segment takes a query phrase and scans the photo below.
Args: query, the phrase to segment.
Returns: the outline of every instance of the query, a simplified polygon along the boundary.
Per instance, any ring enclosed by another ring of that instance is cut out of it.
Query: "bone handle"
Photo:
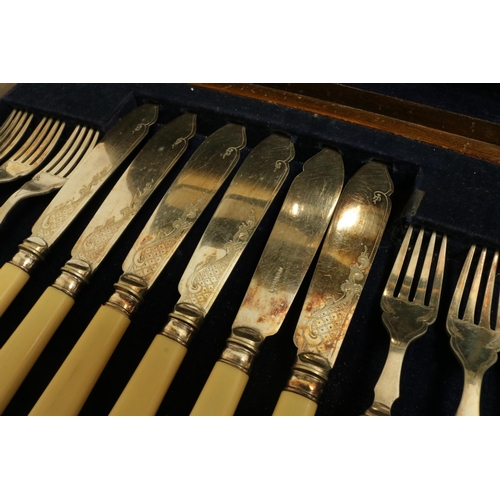
[[[110,416],[128,415],[140,416],[155,415],[173,379],[187,352],[187,348],[179,343],[159,333],[154,339],[131,378],[111,411]]]
[[[218,361],[215,365],[191,413],[191,416],[229,416],[233,415],[241,398],[249,378],[247,374],[235,367],[224,362]]]
[[[0,414],[10,401],[55,332],[74,304],[74,299],[63,292],[52,287],[48,287],[25,318],[4,345],[0,351]]]
[[[30,413],[30,415],[77,415],[81,409],[121,338],[130,324],[130,319],[126,314],[113,307],[104,304],[98,311],[66,359]]]

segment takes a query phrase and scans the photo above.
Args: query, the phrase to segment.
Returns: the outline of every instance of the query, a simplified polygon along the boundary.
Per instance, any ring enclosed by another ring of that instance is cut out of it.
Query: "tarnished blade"
[[[72,257],[82,260],[90,264],[94,272],[113,245],[149,197],[185,151],[188,145],[188,140],[195,134],[196,124],[196,115],[190,114],[185,114],[172,121],[158,131],[139,153],[115,185],[78,240],[72,250]]]
[[[371,162],[360,169],[347,184],[338,203],[317,264],[306,298],[294,337],[299,356],[306,354],[316,354],[327,360],[332,368],[334,364],[375,256],[390,213],[391,203],[389,196],[393,190],[393,184],[385,165],[377,162]]]
[[[240,327],[250,327],[258,331],[264,338],[274,334],[278,331],[287,313],[325,233],[342,188],[344,176],[343,160],[339,154],[329,149],[325,149],[304,163],[303,172],[294,179],[257,267],[240,309],[233,324],[233,329]]]
[[[144,104],[128,114],[104,136],[102,140],[79,165],[36,222],[32,229],[32,235],[43,239],[49,247],[54,243],[85,206],[98,189],[125,159],[147,134],[150,126],[158,119],[158,106],[150,104]]]
[[[289,172],[289,161],[294,157],[294,147],[290,139],[284,136],[272,135],[256,146],[242,165],[225,194],[196,249],[179,283],[180,303],[188,303],[194,305],[206,314],[209,310],[226,280]]]
[[[184,237],[203,211],[239,160],[241,150],[246,144],[246,136],[244,127],[233,124],[228,124],[209,136],[191,157],[165,195],[134,244],[123,264],[124,275],[131,275],[141,278],[149,288],[152,285]]]

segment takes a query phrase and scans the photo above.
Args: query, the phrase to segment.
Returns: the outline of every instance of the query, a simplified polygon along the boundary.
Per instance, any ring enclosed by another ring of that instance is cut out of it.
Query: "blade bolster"
[[[246,327],[234,327],[232,332],[226,343],[226,347],[223,352],[219,360],[235,367],[247,374],[249,374],[254,360],[260,350],[261,345],[265,338],[257,330]]]
[[[10,261],[10,263],[20,268],[29,274],[34,267],[41,261],[44,259],[49,249],[49,245],[42,238],[31,236],[24,240],[19,246],[19,250]]]
[[[205,317],[205,313],[200,309],[191,304],[183,303],[179,303],[175,305],[174,310],[169,316],[169,320],[163,329],[160,333],[161,334],[187,347],[194,333],[200,329]]]
[[[297,359],[292,368],[292,372],[285,388],[286,391],[293,392],[305,397],[317,403],[322,393],[325,384],[328,379],[328,375],[331,368],[328,362],[320,356],[310,353],[304,353],[298,355]]]
[[[118,283],[114,284],[115,292],[106,303],[106,305],[116,308],[130,317],[131,315],[135,313],[143,299],[144,296],[148,289],[148,283],[140,277],[125,272],[119,279]]]
[[[77,296],[84,284],[88,284],[92,271],[91,265],[85,261],[78,259],[70,259],[61,270],[62,272],[52,286],[53,287],[62,291],[74,299]]]

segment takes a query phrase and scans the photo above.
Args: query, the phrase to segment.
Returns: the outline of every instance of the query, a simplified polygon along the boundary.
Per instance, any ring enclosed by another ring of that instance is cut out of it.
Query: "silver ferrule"
[[[165,336],[187,347],[194,333],[200,329],[205,317],[205,313],[200,309],[191,304],[183,303],[177,303],[174,308],[174,310],[169,316],[169,320],[160,333]]]
[[[92,268],[90,264],[85,261],[78,259],[70,259],[61,270],[62,272],[52,286],[62,291],[74,299],[77,296],[83,286],[89,282],[89,279],[92,273]]]
[[[328,375],[331,369],[329,364],[325,359],[318,355],[310,353],[300,353],[295,363],[292,368],[292,372],[287,384],[285,390],[296,393],[318,403],[320,397],[323,390],[324,386],[328,379]]]
[[[106,305],[116,308],[123,312],[129,317],[136,312],[148,289],[148,283],[141,278],[131,274],[125,273],[119,279],[118,283],[114,284],[115,292],[106,303]]]
[[[220,361],[227,363],[239,369],[245,373],[249,374],[254,360],[259,352],[261,345],[265,338],[256,330],[246,327],[234,327],[232,332],[226,343],[226,347],[221,356]]]
[[[10,263],[20,268],[29,274],[34,267],[41,261],[44,259],[49,249],[48,245],[42,238],[31,236],[24,240],[19,246],[19,250],[10,261]]]

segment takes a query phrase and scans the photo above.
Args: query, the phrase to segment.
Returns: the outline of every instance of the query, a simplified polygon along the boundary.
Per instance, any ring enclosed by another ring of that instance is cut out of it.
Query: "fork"
[[[39,167],[53,149],[57,142],[64,128],[65,124],[59,120],[55,120],[51,118],[44,117],[26,141],[15,154],[0,166],[0,183],[9,182],[19,177],[27,175]]]
[[[402,276],[402,270],[406,255],[408,251],[413,228],[409,226],[401,247],[391,272],[381,300],[382,316],[383,323],[391,337],[388,356],[382,372],[374,390],[375,395],[373,404],[364,414],[370,416],[390,416],[393,403],[399,397],[400,383],[400,376],[405,353],[408,346],[411,342],[425,334],[429,325],[435,322],[438,311],[444,272],[447,241],[446,235],[442,238],[433,281],[429,286],[429,278],[432,265],[436,238],[436,233],[432,231],[416,290],[412,298],[412,285],[421,250],[424,233],[424,228],[420,229],[410,260],[399,291],[396,296],[397,285]],[[428,303],[425,298],[429,295]]]
[[[6,157],[17,144],[24,134],[28,127],[33,117],[33,114],[14,109],[9,115],[4,123],[0,127],[0,158]]]
[[[57,155],[39,172],[30,180],[24,184],[21,188],[8,198],[4,204],[0,207],[0,225],[8,213],[20,200],[34,196],[42,195],[61,188],[76,167],[94,147],[98,139],[99,132],[86,127],[77,126]]]
[[[488,276],[482,304],[477,304],[478,295],[486,257],[486,248],[482,249],[462,318],[461,319],[459,310],[465,286],[475,251],[477,246],[473,245],[470,249],[461,273],[451,302],[446,324],[450,339],[450,345],[464,368],[464,388],[456,416],[480,416],[480,398],[482,381],[484,374],[497,360],[497,353],[500,349],[500,315],[497,308],[495,323],[495,327],[491,328],[492,299],[498,261],[499,253],[495,251]],[[481,308],[479,321],[476,323],[475,319],[476,305]]]

